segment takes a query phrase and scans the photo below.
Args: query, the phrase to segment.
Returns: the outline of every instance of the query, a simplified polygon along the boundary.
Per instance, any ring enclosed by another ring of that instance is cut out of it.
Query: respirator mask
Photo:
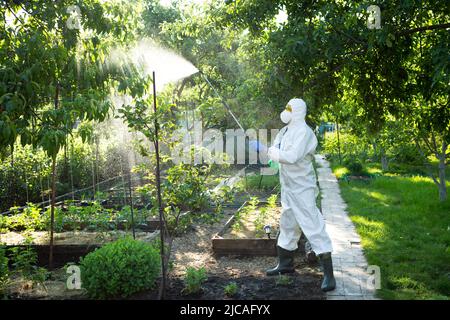
[[[282,122],[286,124],[288,124],[292,119],[292,107],[288,104],[283,112],[281,112],[280,117]]]

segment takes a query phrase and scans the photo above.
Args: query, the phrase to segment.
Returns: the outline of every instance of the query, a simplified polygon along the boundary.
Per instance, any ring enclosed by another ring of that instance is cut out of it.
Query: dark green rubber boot
[[[333,272],[333,267],[331,253],[324,253],[319,255],[320,264],[321,264],[323,270],[324,276],[324,278],[321,287],[322,291],[326,292],[334,290],[336,286],[336,283]]]
[[[278,265],[274,268],[270,269],[266,271],[267,276],[271,276],[288,273],[291,273],[295,271],[294,266],[294,252],[296,251],[292,251],[286,250],[278,246],[277,245],[278,259]]]

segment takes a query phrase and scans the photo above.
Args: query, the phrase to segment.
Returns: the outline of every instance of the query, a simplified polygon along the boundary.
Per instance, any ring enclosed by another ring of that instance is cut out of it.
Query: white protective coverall
[[[316,198],[318,194],[315,171],[312,164],[313,156],[318,143],[315,134],[305,121],[306,109],[306,103],[301,99],[291,99],[281,117],[284,123],[288,122],[287,126],[283,127],[275,138],[273,146],[268,151],[269,158],[280,163],[280,176],[282,212],[280,220],[280,232],[277,245],[284,249],[292,251],[297,249],[302,230],[310,243],[313,250],[317,255],[328,252],[332,252],[332,243],[326,231],[323,217],[316,205]]]

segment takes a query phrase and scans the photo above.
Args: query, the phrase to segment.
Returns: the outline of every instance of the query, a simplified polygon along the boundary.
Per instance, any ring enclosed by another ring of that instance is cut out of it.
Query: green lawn
[[[245,185],[246,183],[246,187],[247,191],[260,190],[273,191],[271,190],[278,191],[279,191],[279,176],[278,174],[274,175],[264,175],[262,176],[258,174],[259,175],[250,175],[245,177],[246,181],[244,180],[240,182]]]
[[[439,202],[437,188],[430,178],[417,176],[405,176],[390,174],[373,179],[370,183],[353,181],[340,183],[343,198],[347,202],[350,215],[362,239],[362,244],[369,264],[381,266],[381,273],[382,287],[378,292],[379,297],[385,299],[450,299],[450,199],[443,203]],[[346,172],[344,168],[334,165],[332,170],[339,176]],[[373,166],[367,170],[372,173],[380,170]],[[450,182],[448,186],[450,192]]]

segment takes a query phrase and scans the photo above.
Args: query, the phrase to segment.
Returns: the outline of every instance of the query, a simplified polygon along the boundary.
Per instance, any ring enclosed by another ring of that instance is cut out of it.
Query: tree
[[[4,6],[1,10],[0,32],[2,36],[0,43],[0,119],[0,149],[13,145],[18,138],[24,146],[28,144],[43,148],[52,161],[52,195],[50,251],[50,267],[52,263],[54,209],[56,192],[56,156],[67,141],[66,137],[72,133],[76,121],[103,121],[111,107],[107,99],[110,90],[105,85],[122,75],[115,70],[105,68],[105,58],[114,41],[127,41],[132,39],[135,34],[130,32],[137,24],[133,5],[118,2],[107,4],[95,0],[80,2],[77,8],[81,16],[72,17],[70,13],[73,3],[69,1],[50,2],[46,1],[20,2],[3,1]],[[80,24],[74,29],[67,21],[74,18],[81,19]]]
[[[449,143],[448,128],[450,122],[448,98],[449,66],[448,30],[450,26],[448,22],[449,7],[445,1],[420,2],[414,1],[392,1],[380,3],[382,25],[380,29],[368,29],[367,24],[369,3],[365,1],[339,2],[317,1],[267,0],[261,1],[249,0],[240,2],[228,2],[223,8],[219,23],[229,26],[237,24],[240,28],[248,28],[258,39],[265,39],[266,57],[270,68],[277,77],[265,78],[265,82],[273,88],[272,93],[281,96],[287,93],[305,97],[309,103],[311,113],[320,114],[322,105],[335,105],[351,93],[352,101],[356,102],[362,112],[359,116],[364,120],[361,124],[365,125],[372,134],[380,132],[389,116],[410,123],[416,123],[414,134],[429,149],[435,153],[440,163],[439,184],[441,201],[446,198],[445,181],[446,152]],[[287,22],[274,28],[269,20],[284,7],[288,15]],[[418,111],[415,105],[425,106]],[[431,143],[425,144],[424,136]],[[437,141],[434,147],[433,133]]]

